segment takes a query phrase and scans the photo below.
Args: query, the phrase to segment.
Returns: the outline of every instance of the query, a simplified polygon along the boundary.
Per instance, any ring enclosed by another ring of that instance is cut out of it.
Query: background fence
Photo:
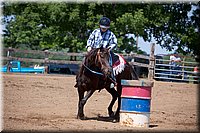
[[[120,54],[132,65],[133,65],[136,70],[136,71],[140,76],[144,74],[149,79],[153,79],[167,81],[177,81],[194,82],[198,82],[199,80],[198,75],[199,77],[198,73],[194,72],[194,68],[198,65],[197,62],[191,62],[185,61],[185,57],[182,59],[184,59],[180,65],[181,70],[172,70],[168,59],[164,59],[163,56],[156,56],[154,55],[155,45],[153,42],[151,45],[151,50],[150,55],[142,55],[134,53],[128,54]],[[8,64],[9,61],[14,60],[18,60],[22,62],[22,65],[30,66],[35,64],[36,63],[45,66],[49,66],[49,64],[66,64],[71,65],[75,64],[80,66],[82,62],[82,60],[86,53],[85,52],[81,53],[70,53],[65,51],[61,52],[55,52],[46,50],[46,51],[29,50],[25,50],[10,48],[4,48],[3,51],[3,65]],[[73,69],[74,66],[70,67]]]
[[[27,66],[34,66],[35,63],[39,64],[43,66],[48,66],[51,64],[68,64],[68,67],[71,63],[71,65],[75,64],[77,65],[81,65],[83,57],[85,56],[86,52],[81,53],[77,53],[61,52],[56,52],[45,50],[47,51],[28,50],[24,50],[12,48],[4,48],[3,51],[3,64],[5,65],[9,63],[7,62],[14,60],[18,60],[22,62],[22,65]],[[129,61],[130,64],[136,67],[138,71],[142,69],[139,68],[144,68],[146,69],[146,73],[148,76],[148,68],[150,68],[149,62],[150,56],[143,55],[139,55],[135,53],[131,53],[133,54],[122,54],[127,61]],[[134,58],[134,62],[133,60]]]
[[[184,56],[181,62],[176,64],[178,65],[176,66],[170,65],[170,60],[168,59],[155,59],[154,77],[154,79],[165,81],[169,81],[184,82],[199,82],[199,76],[198,69],[199,67],[197,62],[191,61],[186,61],[185,62],[186,58],[190,58],[191,57]]]

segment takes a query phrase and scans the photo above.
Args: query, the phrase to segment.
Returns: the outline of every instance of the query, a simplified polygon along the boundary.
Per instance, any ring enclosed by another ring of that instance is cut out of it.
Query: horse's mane
[[[94,48],[88,52],[85,56],[87,58],[92,57],[96,55],[98,50],[100,49],[98,48]]]
[[[85,63],[87,65],[91,64],[93,62],[98,50],[96,49],[92,49],[92,50],[88,52],[85,56],[84,64]]]
[[[102,49],[98,48],[95,48],[93,49],[86,54],[81,66],[81,67],[77,76],[76,75],[76,79],[79,85],[80,82],[81,84],[81,82],[83,79],[82,80],[83,70],[86,65],[87,67],[91,66],[91,64],[95,62],[95,59],[98,51]],[[74,86],[77,87],[77,84]]]
[[[107,52],[109,51],[105,48],[93,48],[92,50],[88,52],[85,56],[85,61],[87,62],[84,62],[88,65],[91,65],[89,64],[95,62],[96,58],[96,56],[98,53],[99,52]]]

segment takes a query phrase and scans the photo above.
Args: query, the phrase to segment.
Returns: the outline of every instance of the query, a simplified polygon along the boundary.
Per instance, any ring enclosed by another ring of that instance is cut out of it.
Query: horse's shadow
[[[109,122],[116,123],[115,119],[107,116],[102,116],[98,115],[95,117],[88,117],[86,116],[84,120],[94,120],[98,121]],[[149,128],[155,128],[159,126],[157,125],[153,124],[155,125],[151,124],[150,123]]]
[[[84,120],[94,120],[99,121],[110,122],[115,123],[116,122],[115,119],[107,116],[102,116],[98,115],[95,117],[89,117],[85,116]]]

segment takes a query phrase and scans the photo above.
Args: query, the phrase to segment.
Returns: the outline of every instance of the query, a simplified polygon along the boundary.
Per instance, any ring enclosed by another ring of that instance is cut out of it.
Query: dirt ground
[[[105,89],[100,92],[96,91],[91,98],[90,98],[85,106],[85,114],[89,119],[84,121],[76,119],[78,98],[78,94],[76,88],[72,87],[75,85],[75,76],[67,75],[54,75],[32,74],[9,74],[2,74],[3,86],[3,131],[67,131],[71,132],[84,131],[100,131],[104,132],[113,131],[143,131],[147,132],[162,131],[198,131],[198,85],[190,83],[178,83],[168,82],[154,81],[154,86],[152,89],[151,110],[150,119],[150,128],[142,128],[128,127],[119,123],[114,123],[97,119],[98,115],[107,116],[107,107],[111,99],[111,97]],[[114,108],[116,108],[116,104]]]

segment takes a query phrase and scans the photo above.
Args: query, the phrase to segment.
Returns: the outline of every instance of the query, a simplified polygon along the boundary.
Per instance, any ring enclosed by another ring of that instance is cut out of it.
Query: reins
[[[92,70],[87,66],[85,64],[85,58],[82,64],[84,67],[92,73],[97,75],[104,76],[104,74],[103,73]],[[109,79],[115,84],[117,84],[116,81],[115,81],[110,77],[108,76]]]
[[[93,73],[99,75],[103,76],[105,74],[92,70],[83,63],[82,65],[88,70]]]
[[[82,64],[85,68],[91,72],[91,73],[103,76],[105,75],[103,73],[92,70],[87,66],[85,64],[85,58]]]

